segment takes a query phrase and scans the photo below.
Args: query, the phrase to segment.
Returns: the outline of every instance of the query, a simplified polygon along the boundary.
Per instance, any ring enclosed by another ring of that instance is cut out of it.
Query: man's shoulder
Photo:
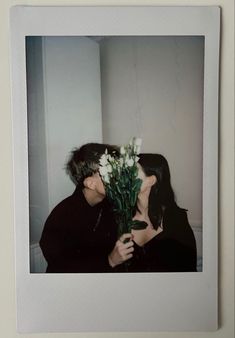
[[[69,209],[73,208],[74,204],[75,204],[73,194],[65,198],[56,205],[52,210],[50,214],[50,216],[57,215],[61,215],[68,211]]]

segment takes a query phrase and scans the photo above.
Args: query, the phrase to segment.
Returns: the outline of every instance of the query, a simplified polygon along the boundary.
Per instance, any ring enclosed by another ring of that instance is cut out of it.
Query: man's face
[[[105,188],[102,180],[98,172],[94,174],[93,175],[94,180],[95,178],[96,188],[97,189],[95,189],[97,193],[105,197],[106,195]]]

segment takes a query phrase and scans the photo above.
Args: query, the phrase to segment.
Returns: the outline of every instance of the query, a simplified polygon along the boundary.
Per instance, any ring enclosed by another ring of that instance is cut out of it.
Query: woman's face
[[[152,185],[154,185],[156,182],[156,177],[155,175],[147,176],[146,175],[143,170],[140,164],[138,164],[138,179],[139,177],[142,181],[142,184],[140,189],[140,193],[149,192],[150,192]]]

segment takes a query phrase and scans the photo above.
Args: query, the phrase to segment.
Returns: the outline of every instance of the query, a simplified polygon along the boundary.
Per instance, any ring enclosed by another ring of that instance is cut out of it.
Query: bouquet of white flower
[[[142,180],[138,176],[138,170],[137,163],[139,159],[138,155],[140,151],[142,140],[138,138],[133,138],[129,144],[120,148],[120,156],[116,157],[112,156],[106,152],[101,156],[99,171],[105,186],[107,198],[112,201],[120,236],[124,233],[130,233],[132,229],[144,229],[148,225],[144,222],[132,220],[135,211],[137,198],[141,186]]]

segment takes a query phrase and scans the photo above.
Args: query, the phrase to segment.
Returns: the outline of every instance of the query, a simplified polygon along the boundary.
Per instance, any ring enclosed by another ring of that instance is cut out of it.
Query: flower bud
[[[135,150],[134,150],[137,155],[140,154],[141,147],[137,145],[135,146]]]
[[[124,155],[126,151],[125,150],[124,146],[121,146],[120,150],[120,154],[123,155]]]
[[[131,158],[126,161],[127,166],[132,167],[134,164],[134,160]]]
[[[142,139],[140,138],[135,138],[134,142],[136,146],[141,147],[142,143]]]

